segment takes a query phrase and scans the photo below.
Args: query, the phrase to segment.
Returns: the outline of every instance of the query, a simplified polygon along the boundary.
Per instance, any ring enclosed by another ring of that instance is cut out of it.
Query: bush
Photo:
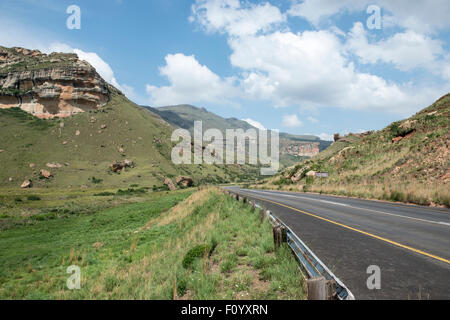
[[[37,201],[41,200],[41,198],[35,195],[31,195],[27,197],[27,200],[32,201]]]
[[[97,177],[93,177],[89,179],[91,180],[90,181],[94,184],[98,184],[102,182],[104,180],[100,179],[95,178]]]
[[[192,264],[196,258],[202,258],[205,254],[206,252],[210,257],[213,252],[216,246],[217,246],[217,242],[214,238],[209,245],[198,245],[188,251],[182,261],[183,268],[187,269],[191,267]]]

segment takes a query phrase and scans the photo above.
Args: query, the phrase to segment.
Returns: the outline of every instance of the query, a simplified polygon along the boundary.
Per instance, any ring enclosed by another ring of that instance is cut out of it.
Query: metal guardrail
[[[338,277],[335,276],[327,267],[297,235],[277,217],[272,213],[270,211],[270,222],[274,221],[286,229],[287,235],[287,240],[288,244],[296,256],[302,264],[307,273],[309,278],[317,278],[323,276],[327,280],[336,282],[336,295],[339,300],[355,300],[355,298],[351,292]]]
[[[289,246],[306,272],[309,279],[314,279],[323,277],[328,281],[335,283],[335,294],[337,299],[342,300],[355,300],[354,296],[341,280],[332,273],[327,267],[297,235],[282,221],[271,212],[268,209],[265,213],[269,221],[273,227],[280,226],[286,230],[287,242]],[[261,206],[255,202],[255,206],[261,208]]]

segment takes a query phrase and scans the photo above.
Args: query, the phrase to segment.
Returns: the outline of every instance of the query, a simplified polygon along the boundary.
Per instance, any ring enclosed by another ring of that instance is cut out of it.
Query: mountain
[[[218,129],[224,133],[226,129],[240,129],[247,130],[251,128],[257,129],[245,121],[234,118],[223,118],[203,108],[199,108],[191,105],[176,105],[156,108],[146,107],[150,111],[158,115],[167,122],[174,126],[189,130],[192,134],[194,125],[194,121],[203,121],[203,130],[214,128]],[[332,142],[322,140],[318,137],[310,135],[294,135],[286,133],[280,133],[280,161],[283,166],[288,166],[304,158],[308,158],[317,154],[322,150],[326,149]]]
[[[450,94],[447,94],[428,107],[409,118],[402,121],[394,122],[382,130],[358,135],[352,134],[340,138],[328,148],[310,160],[299,163],[285,170],[279,175],[273,177],[266,182],[266,187],[305,191],[311,191],[369,198],[408,202],[420,204],[450,206],[450,154],[449,150],[450,134]],[[328,185],[324,178],[314,178],[314,172],[329,172],[329,178]]]
[[[57,53],[46,55],[36,50],[0,47],[0,162],[2,166],[0,173],[0,187],[19,188],[24,181],[31,180],[33,187],[83,188],[90,187],[126,187],[133,185],[161,188],[166,177],[174,179],[180,175],[193,177],[195,183],[237,181],[256,176],[257,169],[244,166],[200,166],[176,165],[170,160],[172,147],[171,133],[175,128],[155,114],[131,102],[118,90],[103,80],[93,67],[73,54]],[[120,164],[112,171],[111,165],[116,162]]]

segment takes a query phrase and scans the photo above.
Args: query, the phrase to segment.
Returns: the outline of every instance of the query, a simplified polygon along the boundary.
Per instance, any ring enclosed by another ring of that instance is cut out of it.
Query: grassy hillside
[[[281,174],[267,181],[266,187],[295,190],[321,192],[368,198],[373,198],[430,205],[436,204],[450,206],[450,154],[449,150],[450,132],[450,94],[447,94],[432,105],[406,120],[393,123],[384,129],[365,137],[347,136],[342,140],[338,141],[314,158],[298,164],[286,170]],[[305,176],[307,172],[311,170],[329,172],[329,185],[323,180]],[[294,174],[302,179],[293,183]]]
[[[181,174],[193,177],[196,183],[211,182],[239,181],[257,172],[255,168],[252,172],[243,167],[203,166],[174,166],[170,160],[172,145],[170,138],[173,128],[154,114],[132,103],[121,94],[113,93],[111,100],[106,106],[97,111],[82,113],[65,119],[40,120],[18,109],[0,109],[0,161],[2,165],[0,172],[0,187],[18,188],[25,179],[31,179],[36,188],[55,187],[122,187],[134,184],[147,187],[162,186],[165,177],[174,177]],[[114,161],[122,161],[126,159],[133,161],[135,166],[119,173],[113,173],[109,167]],[[49,179],[41,179],[40,174],[41,168],[50,171],[53,177]],[[58,163],[62,168],[47,168],[46,163]]]
[[[287,247],[274,251],[271,226],[268,222],[260,223],[259,215],[248,206],[237,202],[215,189],[207,189],[194,193],[190,189],[167,193],[155,193],[141,196],[140,202],[68,216],[55,215],[52,219],[38,220],[31,226],[18,227],[0,232],[0,299],[305,299],[305,285],[297,263]],[[81,270],[81,290],[67,290],[66,281],[69,276],[66,272],[69,265],[78,265]]]

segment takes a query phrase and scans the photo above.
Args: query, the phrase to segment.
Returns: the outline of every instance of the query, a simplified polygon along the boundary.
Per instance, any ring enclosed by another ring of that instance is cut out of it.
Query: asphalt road
[[[341,279],[354,295],[356,299],[443,299],[450,300],[450,210],[392,203],[301,193],[241,189],[237,187],[230,187],[229,190],[254,200],[261,205],[270,210],[295,232],[328,267],[335,275]],[[381,289],[368,289],[367,280],[371,274],[367,274],[367,268],[372,265],[379,266],[381,271]]]

